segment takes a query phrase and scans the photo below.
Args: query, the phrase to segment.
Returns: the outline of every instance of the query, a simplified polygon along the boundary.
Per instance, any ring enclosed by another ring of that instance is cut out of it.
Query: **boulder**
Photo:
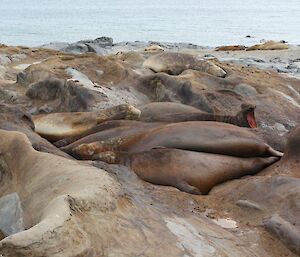
[[[17,193],[13,193],[4,196],[0,198],[0,229],[6,237],[15,234],[19,232],[24,231],[23,216],[23,212],[20,199]],[[2,170],[1,173],[3,172]]]

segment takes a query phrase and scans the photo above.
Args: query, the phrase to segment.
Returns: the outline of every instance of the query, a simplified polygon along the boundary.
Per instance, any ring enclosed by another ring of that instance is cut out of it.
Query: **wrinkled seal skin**
[[[269,157],[265,158],[261,157],[246,158],[242,158],[223,155],[189,151],[176,149],[153,149],[146,152],[131,154],[116,154],[116,161],[129,167],[142,179],[153,184],[169,186],[173,186],[184,192],[195,194],[206,194],[216,185],[229,180],[239,178],[246,175],[251,175],[255,174],[264,168],[277,161],[279,157]]]
[[[294,226],[289,222],[285,220],[281,217],[276,214],[272,216],[272,217],[264,219],[263,223],[266,229],[270,232],[277,236],[282,242],[286,244],[289,249],[299,255],[300,255],[300,231]]]
[[[171,148],[227,155],[242,157],[254,157],[277,156],[282,156],[282,153],[275,150],[266,144],[245,128],[238,127],[233,125],[219,122],[195,121],[189,122],[175,123],[166,125],[126,138],[114,138],[110,140],[97,142],[89,144],[83,144],[77,147],[73,150],[74,154],[82,158],[87,159],[91,158],[94,154],[107,151],[119,151],[131,153],[135,153],[147,151],[158,147]]]
[[[134,107],[126,104],[124,104],[109,108],[101,111],[93,112],[85,112],[63,113],[55,113],[44,115],[39,115],[33,116],[33,120],[35,125],[35,131],[39,134],[51,141],[56,141],[62,139],[66,137],[75,136],[79,135],[91,129],[100,123],[108,120],[115,119],[138,119],[140,115],[140,111]]]

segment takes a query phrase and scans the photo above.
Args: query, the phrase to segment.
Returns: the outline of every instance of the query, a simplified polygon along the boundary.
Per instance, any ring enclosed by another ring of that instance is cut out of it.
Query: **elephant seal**
[[[284,50],[289,48],[287,44],[279,42],[273,41],[268,41],[262,44],[258,44],[251,46],[246,49],[247,51],[256,50]]]
[[[53,143],[56,147],[63,147],[68,145],[74,142],[90,135],[93,134],[107,130],[119,127],[133,127],[138,126],[142,123],[140,121],[130,120],[108,120],[98,124],[85,132],[79,135],[67,137],[57,141]]]
[[[216,185],[229,180],[239,178],[246,175],[252,175],[275,162],[280,158],[276,157],[265,157],[241,158],[237,157],[215,154],[182,150],[181,149],[154,149],[144,152],[132,154],[116,153],[115,156],[107,153],[101,153],[93,157],[94,160],[99,159],[103,161],[107,161],[107,156],[111,157],[110,162],[120,163],[129,167],[143,180],[158,185],[173,186],[184,192],[195,194],[206,194]]]
[[[132,126],[121,126],[108,129],[92,134],[88,135],[85,137],[83,137],[76,141],[70,144],[60,148],[60,150],[61,150],[67,153],[72,154],[72,150],[82,144],[87,144],[98,141],[108,140],[112,138],[119,137],[126,137],[134,135],[154,128],[162,125],[162,123],[147,123],[140,122],[134,124],[136,125]]]
[[[155,72],[163,72],[167,73],[171,75],[178,75],[185,70],[190,69],[196,70],[207,73],[211,75],[223,78],[226,76],[226,71],[212,62],[207,60],[200,59],[194,56],[189,54],[169,52],[163,52],[158,54],[157,54],[150,57],[143,63],[143,67],[153,70]]]
[[[97,124],[107,120],[114,119],[139,119],[140,111],[134,107],[126,104],[124,104],[109,108],[101,111],[93,112],[85,112],[63,113],[55,113],[44,115],[39,115],[33,116],[33,119],[35,127],[35,131],[42,136],[51,141],[56,141],[66,137],[79,135],[96,126]]]
[[[151,103],[141,106],[138,107],[141,112],[140,120],[145,121],[152,121],[156,120],[156,117],[162,115],[168,114],[185,113],[197,113],[202,112],[202,111],[192,106],[180,103],[172,102],[151,102]]]
[[[250,104],[241,104],[241,111],[235,115],[221,115],[209,113],[196,109],[196,108],[177,103],[152,103],[141,109],[141,115],[140,119],[145,121],[166,122],[172,123],[173,122],[196,121],[212,121],[223,122],[233,124],[241,127],[245,127],[256,128],[257,126],[255,118],[254,111],[256,107]],[[171,109],[172,105],[175,109]],[[144,112],[143,109],[147,109]]]
[[[90,159],[94,154],[107,151],[119,151],[133,153],[148,151],[154,148],[160,147],[167,148],[174,148],[186,150],[244,157],[282,156],[282,153],[275,150],[271,147],[263,142],[248,130],[240,127],[225,123],[204,121],[199,122],[195,121],[191,121],[164,125],[142,133],[133,136],[122,138],[115,138],[105,141],[101,141],[88,144],[83,144],[73,149],[73,153],[78,156],[85,159]]]

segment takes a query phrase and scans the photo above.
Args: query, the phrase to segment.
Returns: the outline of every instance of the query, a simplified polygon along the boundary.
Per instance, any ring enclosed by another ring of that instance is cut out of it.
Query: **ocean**
[[[51,42],[73,42],[84,39],[92,39],[102,36],[108,36],[113,38],[114,42],[127,41],[137,41],[186,42],[206,46],[214,46],[228,44],[243,44],[247,45],[258,42],[262,39],[284,40],[294,44],[300,44],[300,0],[283,1],[279,0],[249,0],[245,1],[235,0],[135,0],[8,0],[0,0],[0,43],[11,45],[19,45],[36,46]],[[245,38],[248,34],[252,38]]]

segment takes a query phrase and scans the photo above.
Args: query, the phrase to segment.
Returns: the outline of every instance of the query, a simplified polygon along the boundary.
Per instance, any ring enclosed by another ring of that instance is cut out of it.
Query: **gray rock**
[[[247,200],[238,200],[236,203],[236,205],[240,207],[244,207],[257,210],[262,210],[262,209],[257,203]]]
[[[93,40],[87,40],[79,41],[79,43],[92,44],[99,45],[97,46],[104,47],[109,47],[113,46],[113,40],[112,38],[103,36],[104,37],[100,37]]]
[[[11,56],[11,60],[12,62],[16,62],[20,61],[24,59],[26,59],[27,56],[24,54],[15,54]]]
[[[0,198],[0,229],[4,234],[5,236],[9,236],[19,232],[24,231],[23,215],[23,211],[21,206],[21,202],[17,193],[14,193],[7,195]]]
[[[13,102],[17,101],[18,97],[17,99],[17,95],[16,92],[9,90],[7,90],[0,88],[0,100],[8,101]]]
[[[245,84],[241,84],[237,85],[234,89],[235,92],[243,96],[250,97],[255,97],[257,94],[257,92],[255,88],[249,85]]]
[[[0,65],[0,79],[3,79],[6,72],[6,68],[4,66]]]
[[[9,57],[5,55],[0,55],[0,65],[7,65],[11,63],[11,61]]]
[[[76,53],[84,53],[89,52],[89,50],[88,46],[84,43],[72,43],[74,44],[70,44],[66,47],[62,49],[61,50],[65,52]]]

